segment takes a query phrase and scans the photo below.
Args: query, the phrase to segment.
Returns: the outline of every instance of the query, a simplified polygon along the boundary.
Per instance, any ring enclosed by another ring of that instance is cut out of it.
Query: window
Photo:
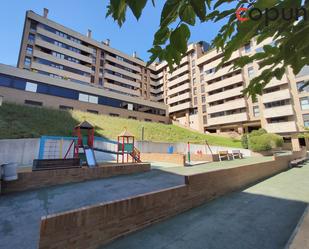
[[[86,94],[84,94],[80,93],[79,96],[79,101],[88,102],[89,98],[90,97]]]
[[[205,103],[206,102],[206,98],[204,94],[201,99],[202,99],[202,103]]]
[[[98,97],[97,96],[93,96],[89,95],[89,102],[91,103],[98,104]]]
[[[202,108],[202,112],[205,113],[206,113],[206,105],[203,105]]]
[[[201,93],[204,93],[205,91],[205,85],[202,85],[201,88]]]
[[[200,81],[203,82],[204,82],[204,74],[201,74],[200,77]]]
[[[196,82],[196,78],[193,78],[193,84],[197,83]]]
[[[309,98],[307,97],[302,98],[300,99],[301,109],[304,110],[308,110],[309,108]]]
[[[193,94],[196,95],[197,93],[197,88],[195,86],[193,89]]]
[[[32,55],[33,50],[32,46],[30,46],[28,45],[26,49],[27,56],[28,55]]]
[[[28,42],[33,43],[35,39],[35,36],[33,34],[29,34],[28,38]]]
[[[31,59],[29,57],[25,57],[24,65],[27,67],[30,67],[31,63]]]
[[[192,60],[192,67],[196,66],[195,65],[195,60]]]
[[[254,75],[254,68],[253,67],[249,67],[248,70],[248,75],[249,79],[252,79]]]
[[[304,125],[305,127],[309,127],[309,114],[303,114]]]
[[[245,52],[247,53],[251,52],[251,44],[249,43],[245,45]]]
[[[259,117],[260,113],[259,108],[258,106],[254,106],[253,109],[253,116],[255,117]]]
[[[194,76],[196,72],[194,67],[192,70],[192,75]]]
[[[61,110],[69,110],[67,111],[72,110],[74,109],[74,108],[70,106],[60,105],[59,108]]]
[[[255,53],[260,53],[264,52],[264,51],[263,47],[260,47],[255,50],[257,52]]]
[[[210,74],[215,73],[215,68],[211,68],[213,69],[206,70],[205,73],[206,74]]]
[[[128,103],[128,108],[126,109],[130,110],[133,110],[133,105],[134,104]]]
[[[37,92],[37,84],[29,82],[26,82],[25,91],[33,92]]]
[[[197,105],[197,97],[194,97],[194,105]]]
[[[25,100],[25,102],[24,103],[28,105],[38,106],[42,106],[44,104],[41,102],[30,100]]]
[[[203,116],[203,123],[206,124],[207,122],[207,116]]]
[[[304,81],[299,81],[301,82],[297,82],[297,86],[298,92],[309,92],[309,86],[305,86],[304,87],[305,83]]]
[[[87,112],[94,114],[99,114],[99,112],[95,110],[92,110],[88,109]]]

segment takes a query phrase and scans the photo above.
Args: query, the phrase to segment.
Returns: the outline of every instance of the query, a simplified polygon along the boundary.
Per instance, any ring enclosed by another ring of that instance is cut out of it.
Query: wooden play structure
[[[124,161],[129,162],[129,156],[133,157],[132,158],[132,162],[141,162],[140,156],[140,152],[134,145],[135,139],[133,135],[125,129],[122,133],[118,135],[117,141],[118,141],[117,147],[118,151],[117,156],[117,163],[121,161],[122,163],[126,162]]]

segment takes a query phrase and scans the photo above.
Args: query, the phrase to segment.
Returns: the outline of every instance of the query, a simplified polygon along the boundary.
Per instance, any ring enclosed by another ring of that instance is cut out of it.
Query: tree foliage
[[[190,36],[190,27],[197,25],[197,20],[201,22],[216,22],[224,20],[226,21],[213,41],[212,46],[218,50],[224,51],[224,56],[222,61],[218,67],[230,59],[233,52],[247,44],[251,39],[256,38],[258,45],[270,37],[274,41],[272,44],[263,46],[263,51],[250,56],[244,56],[234,61],[234,68],[240,68],[254,61],[258,61],[262,73],[253,79],[245,90],[245,93],[254,97],[258,94],[262,94],[262,91],[266,84],[274,77],[280,80],[283,76],[287,67],[291,67],[295,75],[298,74],[305,65],[309,65],[309,15],[309,0],[166,0],[161,12],[160,25],[158,30],[154,35],[153,46],[149,51],[151,55],[148,63],[150,64],[156,60],[166,60],[171,70],[175,65],[179,65],[181,58],[186,54],[187,46]],[[148,1],[146,0],[110,0],[108,7],[107,16],[111,16],[121,26],[125,21],[126,13],[127,9],[131,9],[135,17],[139,19]],[[240,8],[247,8],[249,12],[252,8],[257,8],[261,11],[261,15],[256,11],[252,12],[252,18],[241,23],[237,18],[235,13]],[[294,16],[296,16],[296,10],[299,17],[296,22],[295,18],[282,18],[282,10],[285,10],[286,17],[289,16],[290,10],[294,10]],[[269,11],[274,8],[280,11],[279,17],[275,19],[274,12]],[[152,3],[155,7],[155,0],[151,0]],[[221,8],[224,4],[225,8]]]

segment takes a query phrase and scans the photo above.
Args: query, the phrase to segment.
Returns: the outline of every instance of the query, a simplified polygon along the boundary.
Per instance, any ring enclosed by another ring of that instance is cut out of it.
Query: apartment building
[[[98,42],[91,38],[91,31],[88,30],[87,35],[83,35],[54,22],[48,19],[48,10],[44,9],[43,16],[27,10],[17,67],[21,70],[0,64],[1,78],[0,88],[5,100],[29,104],[40,105],[63,109],[80,109],[92,112],[148,121],[154,121],[168,123],[167,107],[162,103],[151,101],[151,69],[146,67],[146,63],[137,57],[136,52],[129,56],[111,47],[109,40],[102,42]],[[12,81],[21,82],[19,87]],[[8,78],[12,79],[10,84],[7,84]]]
[[[260,74],[259,65],[257,61],[240,69],[233,69],[233,61],[243,55],[250,55],[262,51],[264,45],[273,43],[270,39],[259,45],[253,40],[243,48],[233,53],[230,59],[218,70],[216,69],[223,56],[223,52],[219,52],[215,49],[207,50],[202,50],[202,54],[195,49],[191,51],[189,46],[188,53],[196,60],[191,59],[187,77],[191,77],[188,81],[191,88],[190,103],[187,104],[185,114],[180,112],[178,117],[176,114],[174,117],[179,123],[191,128],[204,132],[217,133],[226,133],[235,132],[239,134],[261,128],[265,128],[268,132],[281,134],[287,138],[304,131],[305,127],[309,127],[309,87],[302,88],[305,81],[309,80],[309,67],[305,67],[298,75],[294,75],[291,69],[287,68],[282,80],[272,79],[256,102],[252,102],[251,98],[244,97],[243,92],[244,88],[249,85],[250,79]],[[180,99],[184,101],[186,95],[179,94]],[[173,111],[171,104],[168,109]],[[179,86],[185,87],[185,82]]]

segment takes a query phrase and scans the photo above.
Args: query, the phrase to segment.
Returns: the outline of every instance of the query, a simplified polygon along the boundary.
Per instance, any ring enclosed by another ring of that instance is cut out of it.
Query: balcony
[[[177,87],[172,89],[173,90],[168,90],[168,95],[172,95],[179,92],[183,92],[182,91],[190,89],[190,83],[185,83]]]
[[[150,90],[151,93],[155,93],[155,94],[163,92],[164,90],[163,86],[161,87],[156,89],[151,87]]]
[[[124,75],[138,80],[141,80],[141,75],[139,74],[133,73],[128,71],[115,66],[113,66],[107,63],[104,64],[105,68],[114,72],[116,72]]]
[[[61,42],[70,46],[73,47],[77,48],[88,53],[92,54],[92,49],[86,46],[79,44],[68,39],[62,37],[44,29],[44,28],[38,26],[37,29],[37,33],[53,39],[57,41]]]
[[[244,113],[240,113],[224,116],[212,118],[208,118],[207,123],[209,126],[214,125],[223,125],[227,124],[240,122],[247,121],[248,121],[248,116],[246,112]]]
[[[232,100],[234,101],[229,101],[225,103],[219,105],[208,107],[207,112],[208,113],[210,114],[219,112],[231,110],[235,109],[244,108],[246,107],[246,103],[245,99],[241,98],[243,99]]]
[[[285,89],[285,90],[278,91],[265,94],[264,93],[262,97],[263,103],[268,103],[283,100],[290,99],[291,97],[291,95],[289,89]]]
[[[288,82],[287,76],[285,75],[284,75],[281,80],[276,80],[278,79],[274,78],[266,85],[264,89],[267,89],[272,87],[279,86],[285,84],[289,83]]]
[[[141,72],[141,68],[137,66],[135,66],[131,64],[124,61],[119,60],[116,58],[112,56],[108,55],[107,54],[105,59],[109,61],[113,62],[120,65],[131,69],[138,72],[139,73]]]
[[[242,82],[244,81],[242,75],[240,74],[233,76],[232,77],[221,80],[215,83],[213,83],[209,85],[208,84],[206,89],[208,93],[209,92],[218,89],[226,87],[230,85],[232,85],[236,83]]]
[[[60,76],[69,78],[88,83],[90,83],[90,77],[88,77],[70,72],[42,64],[38,63],[34,61],[33,63],[32,61],[32,66],[30,66],[34,69],[52,74],[58,75]]]
[[[140,96],[140,94],[138,90],[135,90],[120,86],[110,83],[104,82],[104,88],[110,89],[115,91],[115,90],[119,92],[122,92],[124,94],[129,94],[137,96]]]
[[[59,53],[64,54],[71,57],[81,60],[90,64],[92,64],[92,60],[91,58],[80,54],[69,50],[55,45],[51,43],[47,42],[44,41],[38,38],[36,38],[35,41],[35,45],[43,47]]]
[[[141,87],[141,84],[137,82],[129,80],[126,79],[119,76],[114,75],[107,72],[104,73],[104,78],[105,78],[119,82],[125,84],[139,88]]]
[[[221,68],[217,71],[214,73],[207,75],[204,76],[204,80],[207,81],[211,80],[212,79],[218,78],[230,73],[234,72],[235,71],[239,69],[233,69],[233,65],[229,65],[231,66],[227,66],[223,68]]]
[[[190,99],[191,97],[191,93],[189,92],[182,94],[168,99],[168,104],[173,104],[173,103],[181,101],[186,99]]]
[[[185,81],[189,81],[190,79],[189,74],[186,74],[173,80],[168,82],[168,87],[171,87]]]
[[[172,107],[169,107],[169,113],[171,113],[179,111],[186,110],[192,107],[191,102],[185,102],[187,103],[183,103]]]
[[[264,128],[270,133],[284,133],[297,132],[297,127],[295,122],[293,121],[288,121],[290,122],[273,123],[266,124],[266,126]]]
[[[184,65],[186,66],[182,66],[181,68],[175,70],[173,73],[169,74],[168,74],[167,78],[169,79],[178,75],[187,71],[189,71],[189,67],[188,65]]]
[[[59,64],[72,68],[80,70],[87,73],[91,73],[92,72],[91,67],[89,67],[76,63],[63,59],[61,59],[57,57],[51,55],[37,50],[34,50],[33,52],[33,56],[36,57],[43,59]]]
[[[243,86],[242,86],[235,88],[221,92],[211,95],[206,98],[206,101],[209,103],[220,100],[226,99],[228,98],[237,96],[242,95],[242,92],[240,92],[244,89]]]
[[[290,116],[294,115],[293,107],[290,105],[284,105],[286,106],[282,106],[271,108],[269,108],[264,110],[263,114],[265,118],[273,118],[277,117]]]
[[[248,120],[248,116],[247,113],[236,113],[238,114],[234,114],[220,117],[212,118],[208,118],[208,125],[222,125],[231,123],[247,121]]]

